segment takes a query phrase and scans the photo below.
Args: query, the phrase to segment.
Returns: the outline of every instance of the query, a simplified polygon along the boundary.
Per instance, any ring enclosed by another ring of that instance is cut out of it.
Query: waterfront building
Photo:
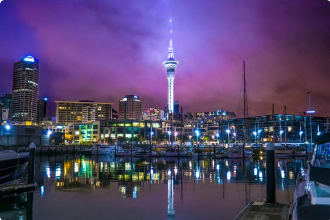
[[[160,109],[156,108],[153,108],[151,107],[149,108],[145,111],[143,113],[143,120],[147,120],[158,121],[163,120],[165,119],[164,115],[164,111]]]
[[[163,131],[164,121],[150,121],[144,120],[146,121],[136,120],[113,120],[111,121],[101,121],[101,138],[102,142],[106,142],[107,143],[112,142],[116,140],[123,141],[127,140],[128,141],[138,141],[140,142],[145,141],[149,141],[152,135],[153,141],[160,140],[163,136]]]
[[[119,119],[122,120],[141,120],[142,118],[142,102],[137,95],[128,95],[119,100]]]
[[[242,118],[232,119],[220,121],[217,126],[213,126],[212,131],[213,135],[219,134],[218,136],[221,142],[242,142],[244,141],[244,134],[246,131],[246,141],[250,143],[264,143],[272,141],[284,143],[311,143],[311,138],[313,143],[317,137],[323,133],[330,131],[330,123],[329,118],[323,117],[318,117],[302,115],[280,114],[268,115],[249,117],[245,120]]]
[[[100,139],[100,121],[96,121],[96,122],[85,123],[73,124],[69,125],[65,130],[65,143],[68,144],[73,144],[88,145],[95,144],[99,143]]]
[[[7,125],[5,126],[0,126],[0,145],[5,146],[22,146],[26,147],[27,146],[32,142],[39,146],[41,145],[41,141],[44,134],[42,127],[36,126],[14,125]]]
[[[11,115],[12,110],[12,95],[10,94],[5,94],[1,97],[0,98],[0,104],[2,107],[2,111],[0,111],[0,117],[2,117],[2,120],[5,121],[9,120]]]
[[[25,56],[18,62],[14,63],[13,85],[12,96],[12,115],[11,120],[18,122],[24,122],[28,121],[37,122],[37,102],[39,91],[39,60],[31,56]]]
[[[56,123],[62,124],[66,124],[85,123],[94,122],[104,120],[112,120],[112,103],[103,102],[85,101],[55,101],[56,105]]]
[[[37,110],[37,119],[38,123],[39,123],[46,119],[47,112],[47,108],[48,98],[40,98],[42,99],[38,99]]]
[[[177,62],[174,58],[173,39],[172,36],[172,19],[170,19],[170,38],[168,51],[168,55],[167,60],[163,63],[165,67],[167,72],[168,88],[168,113],[170,114],[174,113],[174,86],[175,70],[178,64],[178,60]]]

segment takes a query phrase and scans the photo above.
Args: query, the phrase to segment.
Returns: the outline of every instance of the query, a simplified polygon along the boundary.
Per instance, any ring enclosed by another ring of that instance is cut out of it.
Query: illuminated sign
[[[317,111],[313,110],[309,110],[305,112],[308,114],[313,114]]]
[[[22,59],[26,62],[35,62],[34,57],[30,56],[27,56]]]

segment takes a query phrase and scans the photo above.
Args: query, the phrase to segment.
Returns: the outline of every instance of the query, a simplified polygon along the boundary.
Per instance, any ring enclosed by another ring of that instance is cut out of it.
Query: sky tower
[[[172,36],[173,32],[172,27],[172,19],[169,20],[170,28],[170,36],[168,52],[168,56],[167,60],[163,63],[165,66],[167,71],[168,87],[168,112],[169,114],[173,113],[174,107],[174,85],[175,69],[179,62],[174,59],[173,40]]]

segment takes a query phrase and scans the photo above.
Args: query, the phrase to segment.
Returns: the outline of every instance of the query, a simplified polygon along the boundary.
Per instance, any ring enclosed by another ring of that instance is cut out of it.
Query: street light
[[[5,124],[5,128],[8,132],[11,128],[11,126],[7,124],[6,126]]]
[[[257,132],[255,131],[253,131],[253,135],[255,136],[255,143],[256,145]]]
[[[151,143],[152,145],[152,140],[154,133],[153,131],[150,132]]]
[[[227,129],[226,132],[228,136],[228,147],[229,145],[229,141],[230,129]]]
[[[301,143],[301,139],[304,132],[302,131],[299,132],[300,139],[300,143]]]
[[[169,143],[170,145],[170,141],[171,131],[168,131],[169,139]]]

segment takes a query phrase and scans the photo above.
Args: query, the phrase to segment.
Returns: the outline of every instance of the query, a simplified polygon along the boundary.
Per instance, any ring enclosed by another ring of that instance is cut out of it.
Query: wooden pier
[[[6,197],[7,196],[11,196],[17,194],[34,191],[37,187],[37,184],[33,183],[34,184],[17,183],[19,184],[13,184],[6,186],[4,186],[0,187],[0,198]]]
[[[236,220],[289,220],[290,218],[290,206],[285,204],[272,203],[260,202],[251,202],[241,211],[235,219]]]

